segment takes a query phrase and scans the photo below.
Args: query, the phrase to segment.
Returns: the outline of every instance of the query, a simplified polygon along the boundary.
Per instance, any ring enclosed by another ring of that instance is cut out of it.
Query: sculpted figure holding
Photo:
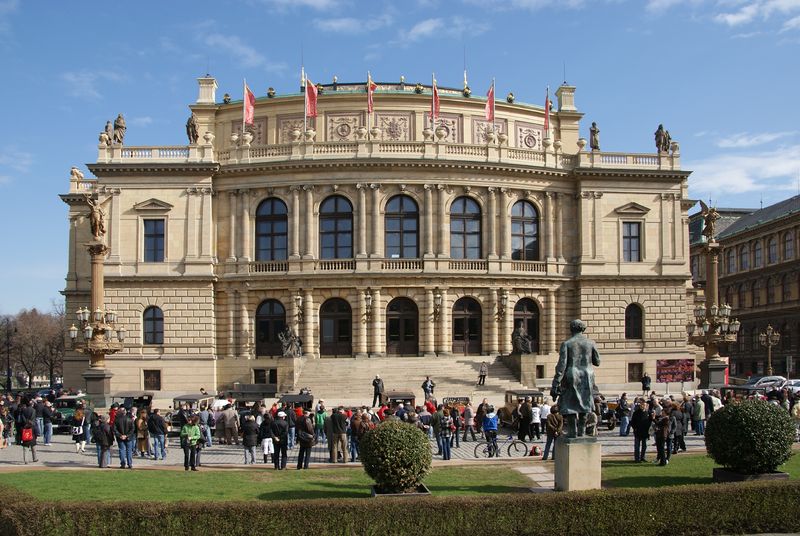
[[[600,131],[595,122],[593,122],[590,128],[590,140],[589,138],[590,149],[593,150],[600,151],[599,138]]]
[[[656,147],[659,152],[663,151],[664,143],[666,137],[666,133],[664,129],[663,124],[659,124],[658,128],[654,135],[655,137],[655,143]]]
[[[520,321],[512,334],[512,345],[516,353],[525,354],[533,353],[533,340],[528,334],[523,322]]]
[[[113,129],[113,137],[112,139],[114,144],[123,144],[126,131],[126,127],[124,118],[122,114],[120,113],[114,122]]]
[[[577,319],[570,322],[570,329],[572,336],[561,344],[559,352],[559,358],[555,371],[550,394],[554,400],[558,397],[558,407],[565,420],[567,438],[582,437],[585,433],[586,421],[586,415],[594,409],[593,393],[594,377],[593,366],[600,366],[600,357],[594,342],[585,335],[586,324],[581,320]]]
[[[197,144],[198,136],[198,128],[196,115],[193,111],[186,124],[186,131],[190,146]]]
[[[90,196],[86,196],[86,201],[90,208],[90,221],[91,231],[94,238],[99,241],[102,236],[106,233],[104,222],[105,213],[100,207],[100,203],[94,200]]]
[[[281,341],[283,357],[288,357],[293,358],[302,356],[302,341],[288,325],[282,333],[277,334],[280,342]]]
[[[700,199],[701,213],[704,219],[704,227],[702,233],[708,240],[709,242],[713,242],[715,233],[715,223],[720,217],[718,212],[714,207],[709,207]]]

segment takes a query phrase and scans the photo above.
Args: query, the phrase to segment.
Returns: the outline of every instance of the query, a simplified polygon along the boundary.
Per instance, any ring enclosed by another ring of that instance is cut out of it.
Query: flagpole
[[[493,76],[492,89],[492,128],[494,132],[496,129],[495,122],[496,124],[496,100],[497,96],[496,95],[495,79]]]
[[[304,71],[304,67],[301,66],[301,81],[302,89],[304,96],[304,103],[303,107],[304,119],[304,123],[303,136],[305,136],[305,132],[307,129],[307,100],[308,94],[306,86],[306,80]]]
[[[371,127],[371,113],[369,109],[369,106],[371,94],[371,74],[368,70],[367,89],[368,99],[367,122],[367,132],[369,132]]]
[[[435,73],[432,72],[432,79],[431,90],[432,94],[431,101],[431,129],[434,130],[435,104]]]
[[[243,109],[242,124],[242,128],[241,135],[245,134],[245,124],[246,126],[245,119],[246,113],[247,93],[247,89],[246,78],[243,78]]]

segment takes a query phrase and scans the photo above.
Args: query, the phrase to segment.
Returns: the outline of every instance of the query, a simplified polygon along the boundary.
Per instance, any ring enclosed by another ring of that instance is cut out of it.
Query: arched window
[[[760,306],[761,302],[761,289],[762,285],[761,280],[756,280],[752,286],[752,294],[751,303],[753,307]]]
[[[739,267],[741,271],[749,270],[749,262],[750,252],[749,248],[746,244],[739,249]]]
[[[277,300],[272,299],[264,301],[260,304],[256,312],[255,323],[256,321],[256,356],[283,356],[282,344],[277,336],[283,332],[286,327],[286,315],[284,306]]]
[[[763,260],[762,255],[762,245],[761,240],[757,240],[753,246],[753,268],[761,268]]]
[[[519,201],[512,206],[511,217],[512,255],[512,260],[539,260],[539,218],[538,213],[534,205],[527,201]]]
[[[353,222],[352,205],[346,198],[337,195],[328,198],[322,202],[320,209],[320,242],[321,246],[320,257],[324,259],[353,258]]]
[[[268,198],[260,203],[256,212],[255,227],[255,257],[257,261],[264,261],[287,260],[288,213],[286,205],[282,200],[275,198]]]
[[[405,195],[398,195],[388,201],[385,212],[385,257],[390,258],[419,258],[418,236],[419,220],[417,203],[410,197]]]
[[[150,306],[145,309],[143,315],[143,328],[144,344],[154,345],[157,344],[163,344],[163,325],[164,319],[162,310],[158,307],[154,306]]]
[[[787,274],[782,277],[782,290],[781,301],[785,303],[792,300],[791,283],[791,279],[788,274]]]
[[[744,282],[738,286],[738,297],[737,308],[741,309],[746,307],[746,298],[747,286]]]
[[[481,250],[481,211],[477,202],[469,197],[458,197],[451,206],[451,259],[480,259],[482,255]]]
[[[746,350],[746,346],[747,336],[744,330],[740,330],[738,334],[738,347],[740,352],[744,352]]]
[[[736,261],[735,252],[733,249],[729,249],[726,254],[726,266],[728,274],[732,274],[736,272]]]
[[[641,306],[637,304],[629,304],[625,311],[625,339],[642,339],[643,329],[643,312]]]
[[[775,304],[775,291],[776,283],[775,278],[771,277],[767,279],[766,286],[766,304]]]
[[[760,348],[759,332],[757,328],[753,327],[751,330],[751,334],[752,350],[756,351]]]
[[[794,233],[790,231],[784,234],[784,238],[783,257],[784,260],[792,260],[794,257]]]
[[[768,260],[768,264],[772,264],[777,262],[778,258],[778,245],[776,237],[771,237],[768,241],[767,251]]]

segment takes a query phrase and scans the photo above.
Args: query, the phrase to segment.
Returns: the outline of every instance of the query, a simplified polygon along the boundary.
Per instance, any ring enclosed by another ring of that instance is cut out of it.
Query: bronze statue
[[[191,145],[196,145],[199,136],[198,131],[197,120],[196,116],[193,111],[186,124],[186,131],[190,146]]]
[[[526,328],[521,320],[512,334],[512,344],[514,353],[525,354],[529,354],[534,353],[534,341],[528,334]]]
[[[591,127],[589,131],[590,133],[590,140],[589,138],[590,149],[598,151],[600,150],[599,141],[599,132],[600,134],[599,128],[597,128],[596,122],[593,122]]]
[[[126,131],[126,127],[124,118],[122,114],[120,113],[114,122],[113,129],[113,135],[112,139],[114,144],[122,145],[123,144]]]
[[[85,197],[86,201],[90,208],[90,225],[92,234],[95,240],[99,241],[106,232],[104,221],[105,213],[100,207],[100,203],[92,199],[91,196],[86,195]]]
[[[302,341],[299,336],[296,335],[293,329],[288,326],[286,326],[285,330],[277,335],[282,346],[282,356],[291,358],[300,357],[302,354]]]
[[[718,212],[715,208],[710,208],[700,199],[701,213],[704,219],[704,227],[702,233],[708,240],[710,242],[714,242],[715,228],[715,223],[719,218],[720,216]]]
[[[668,144],[665,150],[665,142],[667,138],[667,134],[663,126],[663,124],[659,124],[658,128],[654,135],[655,137],[655,144],[658,152],[668,151]]]
[[[668,130],[665,130],[662,152],[669,152],[671,144],[671,138],[670,134]]]
[[[550,393],[554,400],[558,399],[559,412],[564,416],[566,425],[567,437],[571,438],[583,436],[585,432],[587,414],[593,411],[594,405],[593,395],[594,375],[593,366],[600,366],[600,357],[594,342],[583,334],[587,325],[581,320],[575,319],[570,322],[570,329],[572,336],[561,344],[559,351],[559,359],[557,363]]]

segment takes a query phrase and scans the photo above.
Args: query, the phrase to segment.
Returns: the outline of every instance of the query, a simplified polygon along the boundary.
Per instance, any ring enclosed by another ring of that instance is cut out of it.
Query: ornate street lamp
[[[433,320],[438,321],[441,311],[442,300],[442,296],[441,292],[438,287],[434,290],[433,303]]]
[[[370,287],[364,291],[365,308],[364,317],[366,321],[370,321],[372,317],[372,308],[373,298],[372,293]]]
[[[298,290],[294,297],[296,315],[296,321],[298,325],[302,322],[303,318],[303,312],[302,308],[303,302],[303,298],[302,293]]]
[[[772,326],[768,325],[765,331],[759,334],[759,340],[761,345],[767,348],[767,376],[772,376],[773,374],[771,351],[773,347],[778,345],[780,341],[780,333],[774,330]]]

